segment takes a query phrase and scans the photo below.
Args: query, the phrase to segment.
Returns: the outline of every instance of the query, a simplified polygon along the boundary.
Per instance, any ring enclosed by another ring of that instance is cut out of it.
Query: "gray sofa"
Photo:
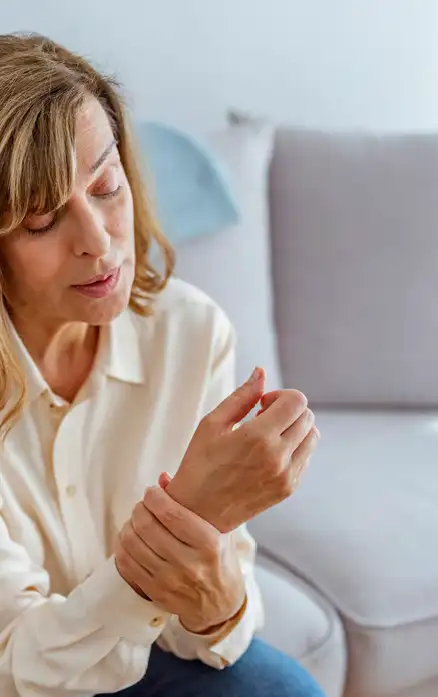
[[[330,697],[438,697],[438,137],[425,135],[381,136],[370,134],[327,134],[288,129],[269,130],[264,124],[240,123],[208,138],[207,143],[229,167],[242,203],[242,221],[237,227],[185,244],[178,251],[178,274],[208,291],[225,308],[238,329],[238,379],[244,379],[256,362],[268,368],[271,386],[298,387],[308,395],[322,434],[319,450],[294,497],[254,520],[249,527],[259,543],[258,573],[268,613],[264,637],[302,662],[314,674]]]

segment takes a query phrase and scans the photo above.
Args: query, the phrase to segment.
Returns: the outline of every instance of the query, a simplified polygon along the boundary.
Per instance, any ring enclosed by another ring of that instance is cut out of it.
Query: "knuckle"
[[[200,422],[197,430],[199,434],[207,436],[212,433],[216,431],[219,424],[219,417],[215,410],[213,411],[203,417]]]
[[[184,520],[184,516],[183,511],[176,508],[167,507],[163,509],[161,516],[162,523],[166,526],[167,525],[172,526],[180,524]]]
[[[309,456],[313,454],[316,450],[318,446],[318,439],[317,435],[313,432],[311,434],[311,438],[309,446]]]
[[[315,422],[315,415],[313,411],[311,409],[307,408],[305,412],[306,414],[307,420],[310,426],[313,426]]]
[[[142,519],[145,508],[142,502],[137,502],[134,507],[132,512],[132,516],[131,517],[133,521],[139,521]]]
[[[314,452],[316,448],[318,443],[318,439],[314,431],[312,429],[308,435],[305,441],[303,448],[303,457],[307,457]]]
[[[284,470],[278,480],[279,486],[279,494],[283,500],[291,496],[295,490],[297,483],[297,478],[295,473]]]
[[[288,419],[292,423],[303,416],[306,412],[307,408],[307,399],[303,393],[295,390],[285,390],[279,401],[279,408],[282,418]]]
[[[126,523],[121,530],[120,533],[119,537],[120,545],[124,548],[130,544],[132,526],[128,523]]]
[[[208,414],[202,417],[197,428],[198,432],[204,430],[208,428],[213,416],[213,412]]]
[[[310,409],[306,408],[306,409],[301,416],[297,422],[297,428],[299,433],[305,436],[310,436],[312,430],[315,422],[315,415]]]
[[[204,585],[205,581],[205,574],[202,565],[198,564],[194,564],[190,567],[189,574],[189,581],[191,586],[198,589]]]
[[[132,515],[132,528],[131,532],[136,534],[142,538],[150,529],[153,518],[151,513],[146,509],[144,505],[140,502],[134,508]]]
[[[270,436],[263,435],[258,438],[257,447],[258,455],[262,462],[264,470],[265,469],[276,472],[281,465],[282,458],[282,454],[275,439]]]
[[[304,409],[308,406],[308,400],[307,398],[301,391],[297,390],[290,390],[289,392],[290,398],[294,405],[295,405]]]
[[[221,541],[219,533],[216,535],[212,534],[205,541],[202,549],[203,555],[206,560],[210,562],[217,560],[221,554]]]
[[[129,555],[122,545],[118,545],[117,550],[115,555],[117,568],[120,574],[123,576],[127,575],[130,568],[130,559]]]
[[[318,442],[318,436],[316,431],[315,428],[312,428],[310,435],[311,440],[312,444],[316,445]]]

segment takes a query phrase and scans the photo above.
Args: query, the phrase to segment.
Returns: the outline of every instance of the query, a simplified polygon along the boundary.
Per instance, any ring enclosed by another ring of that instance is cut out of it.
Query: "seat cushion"
[[[430,695],[438,692],[438,413],[394,412],[323,412],[317,412],[317,421],[322,433],[320,447],[299,489],[292,498],[256,519],[250,527],[261,546],[292,569],[296,569],[327,595],[343,616],[348,634],[351,658],[348,696],[361,697],[405,696],[415,697],[423,695],[421,684],[435,685]]]
[[[256,574],[263,596],[266,616],[264,629],[261,635],[264,640],[299,661],[315,678],[324,690],[327,697],[342,697],[346,674],[346,653],[344,635],[339,617],[331,604],[301,579],[262,555],[259,556]]]

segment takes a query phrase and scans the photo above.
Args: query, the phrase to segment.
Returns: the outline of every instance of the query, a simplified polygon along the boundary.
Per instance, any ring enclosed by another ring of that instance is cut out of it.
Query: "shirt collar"
[[[99,371],[109,377],[125,382],[136,384],[142,384],[145,378],[140,343],[139,328],[139,320],[131,310],[127,309],[107,325],[101,326],[98,349],[92,373]],[[56,402],[56,397],[51,390],[17,332],[11,320],[8,317],[8,323],[16,357],[26,377],[29,402],[33,401],[47,391]]]
[[[51,392],[49,387],[20,337],[9,317],[8,316],[7,320],[16,358],[25,375],[27,386],[27,394],[29,402],[33,401],[47,391]]]
[[[125,382],[136,384],[144,383],[145,378],[140,341],[140,318],[128,308],[107,325],[103,326],[100,333],[100,341],[96,363],[101,365],[105,374],[112,378]]]

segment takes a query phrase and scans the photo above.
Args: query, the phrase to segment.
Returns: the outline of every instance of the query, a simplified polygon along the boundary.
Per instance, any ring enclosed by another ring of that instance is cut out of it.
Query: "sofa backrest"
[[[281,128],[277,132],[270,178],[270,196],[273,274],[276,320],[283,377],[286,385],[301,388],[315,405],[363,405],[411,407],[438,406],[438,135],[418,135],[328,134]]]

